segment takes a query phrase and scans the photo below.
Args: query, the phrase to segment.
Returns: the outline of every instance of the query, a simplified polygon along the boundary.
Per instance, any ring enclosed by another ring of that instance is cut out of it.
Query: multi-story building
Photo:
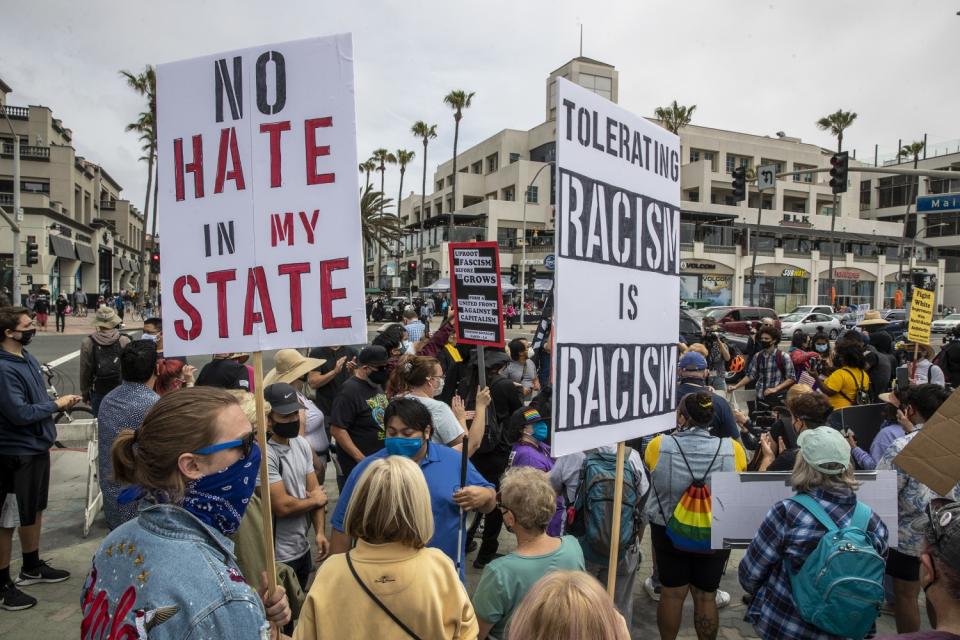
[[[89,295],[138,289],[141,266],[143,216],[131,203],[121,197],[122,188],[104,168],[78,155],[73,146],[73,133],[44,106],[13,106],[6,99],[13,90],[0,80],[0,205],[13,216],[13,136],[18,136],[20,145],[20,185],[22,214],[20,246],[13,247],[13,235],[6,222],[0,221],[0,261],[3,284],[13,290],[10,264],[13,250],[20,252],[21,278],[19,285],[21,294],[42,286],[55,295],[62,291],[69,293],[81,289]],[[25,246],[28,241],[37,242],[40,262],[26,266]]]
[[[875,308],[892,306],[897,288],[901,248],[906,242],[902,217],[871,215],[873,206],[862,208],[859,183],[873,175],[855,171],[862,164],[851,158],[848,191],[840,196],[836,213],[827,171],[833,151],[778,132],[774,137],[690,125],[681,129],[681,297],[695,304],[758,304],[784,312],[801,303],[870,304]],[[618,73],[611,65],[578,57],[550,74],[546,82],[545,122],[527,131],[506,129],[457,155],[457,202],[452,202],[452,159],[439,165],[428,183],[432,187],[425,197],[413,192],[400,202],[400,217],[406,233],[395,261],[418,260],[423,285],[449,277],[446,246],[450,215],[455,216],[454,241],[479,239],[499,242],[503,275],[521,261],[524,244],[539,287],[548,288],[552,273],[543,266],[543,259],[553,252],[554,222],[552,169],[547,163],[555,158],[555,78],[561,75],[615,102],[618,98]],[[774,164],[779,175],[774,188],[761,194],[751,185],[747,200],[734,203],[730,175],[736,166],[755,168]],[[913,266],[938,277],[938,301],[943,301],[944,261],[935,259],[926,239],[917,242],[925,251]],[[388,287],[387,266],[382,267],[380,280],[375,279],[368,251],[368,281]],[[402,268],[403,288],[410,284]],[[834,234],[829,234],[834,213]]]

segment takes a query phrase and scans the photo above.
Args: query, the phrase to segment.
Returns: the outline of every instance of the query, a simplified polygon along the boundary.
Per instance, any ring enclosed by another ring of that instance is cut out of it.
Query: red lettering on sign
[[[253,323],[264,323],[267,333],[276,333],[277,329],[264,269],[261,265],[248,269],[248,276],[244,316],[243,335],[253,335]],[[258,296],[261,312],[254,311],[254,295]]]
[[[296,263],[279,265],[278,270],[279,274],[289,276],[290,280],[290,298],[291,320],[291,330],[298,332],[303,330],[302,317],[302,295],[301,276],[305,273],[310,273],[310,264],[305,262],[303,263]]]
[[[203,180],[203,159],[202,136],[198,134],[192,137],[193,161],[184,166],[183,153],[183,138],[174,139],[175,185],[176,200],[181,201],[185,199],[184,178],[184,171],[194,174],[195,199],[204,197]]]
[[[215,193],[222,193],[226,179],[234,180],[237,190],[244,190],[245,184],[235,128],[231,127],[221,130],[218,158],[217,173],[215,183]],[[232,167],[228,172],[226,168],[228,149]]]
[[[269,134],[270,163],[271,171],[271,188],[281,187],[282,183],[281,148],[281,137],[283,132],[291,130],[291,125],[289,121],[283,121],[274,123],[264,123],[260,125],[260,132]]]
[[[334,317],[332,307],[333,301],[346,298],[346,290],[342,288],[332,288],[332,271],[349,269],[349,258],[344,258],[320,261],[320,277],[321,311],[322,329],[341,328],[348,328],[352,326],[352,319],[348,316]]]
[[[307,242],[310,244],[314,244],[315,240],[315,236],[316,226],[318,222],[319,214],[319,210],[314,210],[311,218],[308,220],[306,212],[302,211],[299,212],[300,219],[304,227],[307,237]]]
[[[208,273],[206,277],[207,283],[216,284],[217,290],[217,305],[219,338],[229,338],[227,298],[226,296],[227,290],[227,283],[236,280],[236,269],[231,269],[212,272]]]
[[[316,130],[319,128],[332,126],[332,117],[322,117],[305,120],[306,173],[308,185],[331,183],[335,181],[335,173],[326,173],[318,174],[316,165],[318,157],[330,155],[330,147],[326,145],[317,145]]]
[[[177,335],[181,340],[193,340],[199,337],[202,330],[202,319],[197,309],[185,299],[184,288],[189,287],[191,293],[200,293],[200,285],[196,278],[191,275],[178,277],[174,284],[173,291],[175,304],[186,314],[192,324],[188,330],[182,318],[174,321],[174,328]]]
[[[281,221],[281,214],[271,214],[271,246],[276,247],[279,242],[286,241],[288,246],[293,246],[294,241],[293,218],[292,212],[285,212]]]

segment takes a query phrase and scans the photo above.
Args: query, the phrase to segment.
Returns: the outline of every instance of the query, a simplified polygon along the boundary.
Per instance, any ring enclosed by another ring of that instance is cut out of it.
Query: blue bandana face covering
[[[208,475],[188,484],[182,504],[184,508],[203,522],[226,535],[232,534],[237,530],[255,488],[261,455],[259,447],[254,442],[248,456],[239,460],[221,471]]]
[[[532,432],[532,437],[538,441],[543,442],[547,439],[549,429],[545,421],[539,421],[533,425]]]
[[[423,444],[423,439],[419,438],[388,437],[384,439],[385,448],[390,455],[397,455],[411,458],[419,452]]]

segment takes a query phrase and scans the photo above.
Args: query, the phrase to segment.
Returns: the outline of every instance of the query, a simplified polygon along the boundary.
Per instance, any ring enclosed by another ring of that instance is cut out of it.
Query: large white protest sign
[[[555,389],[553,450],[560,455],[618,442],[675,427],[677,348],[679,317],[679,246],[680,158],[679,137],[568,81],[557,78],[557,161],[556,170],[557,236],[554,326]]]
[[[352,46],[349,34],[263,46],[161,65],[157,69],[157,101],[160,214],[161,287],[165,324],[165,351],[173,356],[366,342],[363,265],[359,211]]]
[[[754,473],[716,472],[711,475],[712,512],[711,549],[721,549],[727,547],[746,547],[756,534],[767,513],[773,505],[796,494],[788,483],[791,473],[758,472]],[[856,472],[856,479],[862,483],[857,491],[857,498],[868,505],[881,518],[888,530],[890,547],[896,547],[898,540],[898,509],[897,476],[895,471],[877,471],[873,472]]]

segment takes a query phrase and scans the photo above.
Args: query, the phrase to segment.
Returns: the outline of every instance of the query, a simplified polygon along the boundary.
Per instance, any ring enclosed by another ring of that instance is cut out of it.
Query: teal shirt
[[[490,633],[497,638],[502,638],[515,608],[533,585],[546,574],[558,570],[585,570],[584,558],[579,542],[572,536],[562,536],[560,547],[552,553],[536,556],[522,556],[514,552],[490,562],[485,568],[473,596],[473,604],[478,618],[494,625]]]

